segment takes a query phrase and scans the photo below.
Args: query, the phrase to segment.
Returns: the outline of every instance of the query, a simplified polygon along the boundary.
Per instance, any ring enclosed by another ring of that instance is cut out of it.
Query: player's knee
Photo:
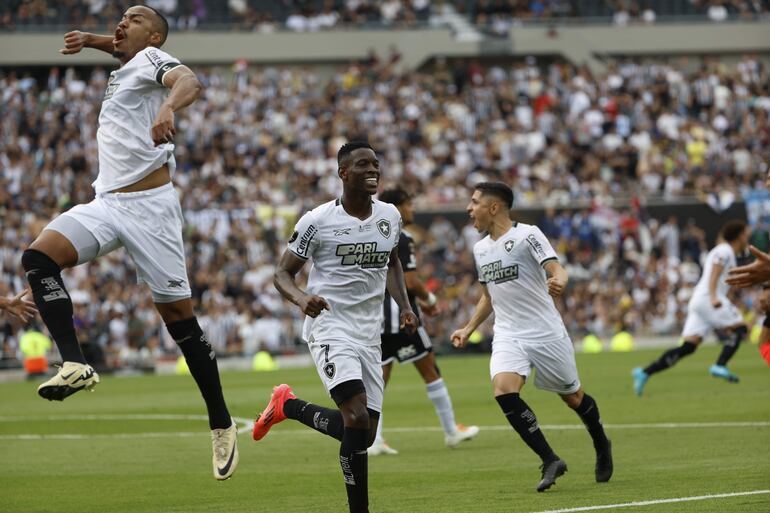
[[[21,260],[22,266],[26,272],[33,270],[38,270],[45,271],[45,274],[55,274],[60,272],[60,268],[53,259],[50,258],[47,254],[35,249],[28,249],[23,252]]]
[[[377,430],[379,419],[380,413],[368,408],[369,418],[370,423],[368,444],[367,447],[371,447],[376,439]]]
[[[584,393],[582,389],[581,389],[576,392],[571,394],[565,395],[560,395],[561,399],[572,409],[577,409],[580,405],[583,399]]]
[[[690,355],[695,352],[697,348],[700,343],[700,340],[696,341],[692,340],[686,340],[680,348],[680,352],[682,356]]]
[[[735,335],[740,339],[741,339],[745,338],[748,333],[748,327],[745,325],[741,325],[733,329]]]
[[[364,429],[369,429],[370,426],[369,415],[367,408],[366,390],[362,380],[350,380],[333,387],[330,391],[332,398],[339,407],[343,417],[344,425],[348,427],[352,427]]]
[[[341,410],[345,427],[346,426],[361,429],[370,429],[370,418],[365,404],[354,399],[341,406]]]
[[[517,374],[509,373],[501,373],[493,376],[493,392],[495,397],[508,394],[520,392],[525,382],[523,377]]]
[[[431,383],[441,378],[438,368],[434,363],[430,363],[430,364],[419,367],[420,373],[425,383]]]

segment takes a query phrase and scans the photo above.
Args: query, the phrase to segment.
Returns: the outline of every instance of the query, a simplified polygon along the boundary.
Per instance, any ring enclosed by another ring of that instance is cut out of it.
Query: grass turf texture
[[[770,488],[770,427],[734,427],[613,429],[611,424],[770,421],[770,372],[754,346],[741,348],[730,367],[742,377],[739,385],[708,377],[707,368],[715,360],[717,348],[711,345],[651,380],[643,398],[633,396],[629,369],[652,359],[659,351],[577,356],[583,385],[597,400],[614,445],[615,475],[608,485],[593,482],[594,452],[586,430],[547,429],[548,425],[580,424],[578,417],[555,396],[528,385],[522,394],[536,413],[553,448],[568,462],[569,472],[549,491],[540,495],[533,490],[539,479],[538,460],[506,424],[490,392],[487,356],[444,358],[439,363],[451,393],[459,423],[495,426],[454,451],[446,448],[423,384],[411,365],[397,367],[385,397],[385,437],[400,455],[370,457],[370,503],[372,512],[533,512],[563,508],[764,489]],[[190,376],[104,378],[94,393],[79,393],[60,403],[43,401],[35,393],[37,383],[0,384],[0,493],[3,512],[173,512],[248,511],[273,512],[346,511],[346,499],[337,457],[339,443],[289,420],[276,427],[262,442],[253,442],[248,433],[239,436],[241,462],[232,480],[217,483],[211,474],[210,447],[206,420],[178,417],[203,414],[203,403]],[[330,405],[314,369],[310,368],[263,373],[226,373],[222,379],[232,415],[250,418],[267,403],[272,385],[287,381],[303,399]],[[770,511],[770,494],[621,509],[626,512]],[[99,435],[83,439],[20,440],[13,436],[34,434]],[[165,420],[129,419],[130,415],[179,415]],[[186,436],[162,435],[175,432],[198,433]],[[405,427],[430,428],[425,431],[400,430]],[[142,438],[138,433],[161,433]]]

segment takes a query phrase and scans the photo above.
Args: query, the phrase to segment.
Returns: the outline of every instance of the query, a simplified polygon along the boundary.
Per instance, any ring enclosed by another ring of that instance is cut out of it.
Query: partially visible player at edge
[[[283,384],[276,387],[269,403],[254,423],[253,438],[261,440],[273,425],[289,418],[341,441],[339,457],[351,512],[368,512],[368,472],[367,449],[373,442],[382,405],[384,387],[381,364],[380,334],[383,299],[386,287],[400,308],[400,327],[414,333],[419,321],[411,308],[397,251],[401,222],[398,210],[391,205],[371,199],[377,193],[380,176],[379,160],[371,146],[364,142],[351,142],[342,146],[337,157],[343,192],[339,199],[324,204],[302,216],[277,267],[274,280],[276,287],[285,298],[298,306],[305,315],[303,338],[307,343],[321,379],[339,409],[329,409],[297,399],[288,385]],[[309,259],[313,259],[306,291],[296,286],[296,276]]]
[[[760,300],[760,304],[765,313],[764,323],[760,333],[759,350],[761,355],[768,365],[770,365],[770,255],[751,245],[748,250],[757,258],[753,263],[731,269],[728,274],[726,284],[743,288],[755,285],[763,284],[763,290]],[[765,185],[770,191],[770,171],[767,172]]]
[[[744,252],[748,244],[749,231],[744,221],[734,220],[726,223],[721,230],[720,236],[723,241],[713,248],[707,255],[702,275],[692,292],[682,333],[683,342],[680,346],[670,349],[645,368],[637,367],[632,372],[634,390],[637,395],[642,395],[645,386],[652,375],[672,367],[682,358],[694,353],[710,330],[719,329],[728,331],[724,344],[716,363],[709,368],[710,375],[732,382],[738,382],[739,378],[727,368],[727,364],[738,349],[748,330],[740,311],[727,297],[729,286],[726,282],[727,273],[736,266],[737,256]]]
[[[171,181],[176,167],[173,153],[174,113],[197,100],[202,88],[194,73],[160,48],[168,36],[168,23],[160,13],[146,6],[133,6],[126,10],[113,36],[100,36],[77,31],[66,34],[62,54],[74,54],[87,47],[110,53],[120,62],[121,67],[111,73],[101,108],[97,136],[99,164],[98,176],[93,184],[97,196],[90,203],[78,205],[54,219],[21,256],[35,303],[59,350],[63,363],[57,374],[38,388],[39,395],[50,400],[61,400],[81,390],[91,390],[100,378],[84,357],[78,342],[73,321],[73,305],[61,276],[61,270],[88,262],[123,246],[136,264],[138,280],[149,285],[155,305],[172,337],[179,345],[207,406],[213,446],[213,472],[217,480],[231,477],[238,463],[237,429],[229,414],[222,393],[215,354],[199,325],[193,311],[182,236],[183,220],[179,199]]]
[[[610,440],[606,437],[595,400],[583,391],[578,375],[572,342],[552,298],[562,294],[568,281],[567,272],[559,262],[548,240],[538,227],[512,221],[509,214],[513,201],[513,191],[503,183],[482,182],[476,185],[467,210],[477,231],[488,234],[474,246],[473,252],[483,292],[470,319],[464,327],[455,331],[451,337],[455,347],[465,347],[470,336],[491,313],[495,312],[494,331],[490,369],[495,397],[506,418],[522,439],[542,460],[542,477],[536,489],[540,492],[547,490],[567,471],[567,464],[556,455],[546,440],[534,413],[519,395],[533,367],[535,371],[535,386],[558,394],[564,402],[578,414],[591,436],[596,453],[595,478],[597,482],[608,482],[614,472]]]
[[[456,424],[451,398],[437,365],[430,338],[424,328],[420,326],[415,334],[411,334],[399,328],[399,307],[387,292],[383,303],[382,356],[383,374],[385,387],[389,381],[394,361],[401,363],[412,362],[425,382],[428,396],[432,402],[444,431],[446,445],[451,448],[457,447],[462,441],[469,440],[476,436],[480,429],[476,426],[464,426]],[[427,290],[418,275],[414,240],[406,229],[414,220],[412,197],[404,190],[397,187],[383,191],[378,196],[378,200],[395,205],[402,218],[404,227],[398,241],[398,254],[404,273],[409,300],[413,310],[419,319],[421,314],[434,315],[437,311],[435,295]],[[390,454],[394,455],[399,453],[386,443],[382,435],[384,415],[380,415],[375,441],[368,451],[370,455]]]

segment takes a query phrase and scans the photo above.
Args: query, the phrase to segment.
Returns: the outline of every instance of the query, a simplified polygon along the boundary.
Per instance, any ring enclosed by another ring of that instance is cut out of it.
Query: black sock
[[[59,350],[63,361],[69,361],[87,364],[78,342],[73,321],[73,307],[71,299],[62,280],[60,267],[47,255],[37,250],[28,249],[24,251],[21,259],[36,306],[43,321],[47,327]]]
[[[197,384],[206,404],[208,412],[210,429],[223,429],[231,427],[232,421],[226,406],[221,387],[215,353],[201,329],[196,318],[187,319],[166,324],[170,335],[178,344],[184,356],[191,373]]]
[[[347,492],[349,508],[351,513],[368,513],[368,464],[367,451],[369,435],[369,429],[345,427],[340,448],[339,457]]]
[[[735,329],[730,336],[724,341],[724,345],[717,361],[717,365],[725,366],[728,362],[731,359],[738,349],[740,344],[746,335],[748,331],[744,325]]]
[[[657,360],[644,369],[644,372],[650,375],[669,368],[676,364],[682,357],[692,354],[696,350],[697,345],[690,342],[684,342],[681,346],[668,350]]]
[[[283,411],[284,415],[288,418],[296,420],[315,430],[341,441],[343,440],[344,428],[342,416],[339,410],[322,407],[299,399],[288,399],[284,404]]]
[[[520,397],[518,393],[510,393],[495,397],[509,422],[528,446],[546,463],[554,460],[558,458],[553,451],[546,440],[537,422],[535,415],[524,401]]]
[[[607,446],[607,438],[602,425],[598,407],[594,399],[589,394],[584,394],[582,401],[576,410],[575,410],[585,425],[589,433],[592,438],[595,449],[599,450]]]

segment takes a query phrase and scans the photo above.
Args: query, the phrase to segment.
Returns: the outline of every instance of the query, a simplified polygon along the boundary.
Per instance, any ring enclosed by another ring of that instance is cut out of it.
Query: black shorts
[[[396,334],[382,334],[381,338],[382,344],[382,361],[383,365],[397,360],[401,363],[407,363],[416,361],[424,357],[432,351],[432,345],[429,337],[424,328],[419,327],[414,334],[409,334],[405,332],[400,332]]]

